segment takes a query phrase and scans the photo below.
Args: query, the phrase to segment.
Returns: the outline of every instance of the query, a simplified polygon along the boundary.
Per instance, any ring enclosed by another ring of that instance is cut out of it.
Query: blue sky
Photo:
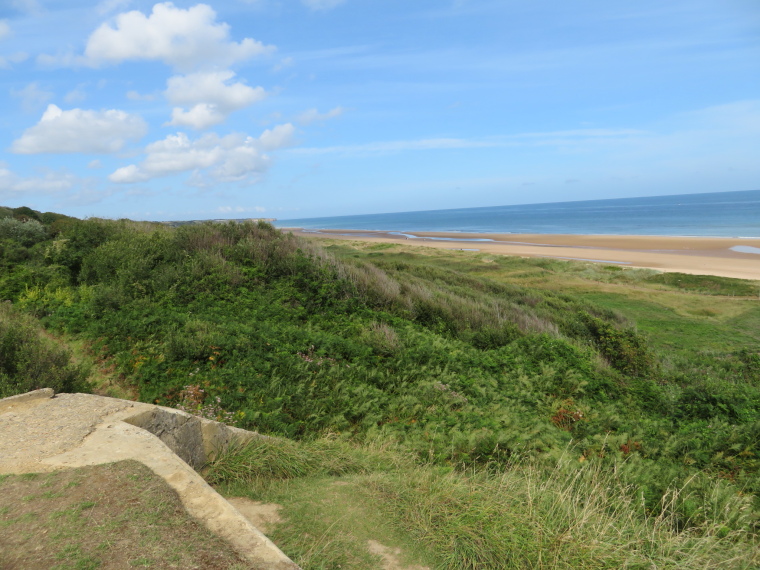
[[[160,3],[137,0],[1,0],[0,9],[0,204],[75,215],[160,220],[258,217],[294,218],[685,193],[760,189],[760,4],[755,0],[525,1],[497,0],[239,0]]]

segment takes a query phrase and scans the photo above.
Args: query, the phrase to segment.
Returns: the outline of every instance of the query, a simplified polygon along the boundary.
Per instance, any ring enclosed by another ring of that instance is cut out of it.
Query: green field
[[[210,418],[284,438],[271,446],[232,450],[209,468],[208,478],[223,491],[281,504],[287,521],[272,532],[279,545],[306,568],[366,568],[381,561],[365,547],[368,539],[400,547],[409,562],[443,568],[559,567],[654,568],[756,567],[760,508],[758,445],[760,441],[760,290],[756,282],[542,259],[526,259],[389,244],[300,239],[263,224],[204,224],[173,228],[129,221],[79,220],[22,209],[0,209],[0,299],[11,300],[0,311],[0,397],[48,385],[58,390],[86,389],[179,407]],[[324,527],[306,530],[320,511]],[[379,518],[369,526],[351,521]]]

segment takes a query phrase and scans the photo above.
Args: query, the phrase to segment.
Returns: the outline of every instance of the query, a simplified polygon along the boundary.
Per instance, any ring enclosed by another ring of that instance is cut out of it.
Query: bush
[[[48,236],[46,229],[39,221],[32,219],[25,221],[12,218],[0,218],[0,239],[11,239],[27,247],[39,242],[44,241]]]
[[[70,361],[70,354],[55,343],[40,336],[41,330],[31,318],[16,312],[9,303],[1,303],[0,308],[0,398],[11,396],[42,388],[51,388],[58,392],[78,392],[87,391],[86,375],[81,367],[73,365]]]
[[[644,337],[631,328],[621,330],[598,318],[584,313],[583,317],[594,339],[596,345],[601,353],[608,361],[612,367],[627,375],[638,377],[646,376],[652,372],[655,366],[655,358],[648,349]]]
[[[13,208],[13,214],[14,218],[21,221],[34,220],[40,221],[40,217],[39,212],[25,206],[21,206],[23,207]]]

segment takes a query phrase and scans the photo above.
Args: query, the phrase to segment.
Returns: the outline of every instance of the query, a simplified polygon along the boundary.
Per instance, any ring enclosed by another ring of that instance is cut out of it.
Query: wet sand
[[[424,232],[394,232],[359,230],[308,230],[290,228],[296,235],[336,239],[394,243],[449,249],[478,251],[492,254],[563,259],[619,265],[623,267],[638,267],[692,274],[712,275],[755,280],[760,280],[760,239],[696,237],[644,236],[559,235],[547,234],[483,234]]]

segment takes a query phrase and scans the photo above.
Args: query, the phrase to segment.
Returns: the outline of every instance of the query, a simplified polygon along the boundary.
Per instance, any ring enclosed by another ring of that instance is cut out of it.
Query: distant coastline
[[[405,232],[435,232],[485,234],[615,235],[753,238],[760,238],[760,190],[584,201],[455,209],[280,220],[274,224],[278,227],[297,227],[305,229],[342,229]]]
[[[380,242],[410,246],[421,246],[441,249],[479,252],[487,254],[548,258],[643,268],[700,275],[711,275],[760,281],[760,238],[594,235],[528,234],[500,234],[421,232],[408,233],[362,230],[317,230],[292,228],[293,233],[304,237],[356,241]]]

